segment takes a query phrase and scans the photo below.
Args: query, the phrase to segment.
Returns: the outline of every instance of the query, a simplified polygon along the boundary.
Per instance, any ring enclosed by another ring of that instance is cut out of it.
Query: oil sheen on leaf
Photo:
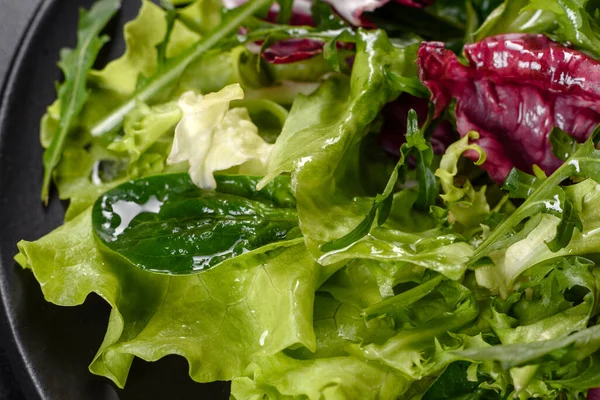
[[[186,173],[154,176],[129,182],[107,192],[98,199],[93,209],[93,225],[96,236],[104,248],[119,255],[138,267],[150,271],[169,274],[188,274],[209,269],[232,257],[246,256],[253,251],[262,252],[299,237],[298,224],[294,198],[289,187],[289,177],[280,177],[259,192],[255,188],[258,177],[217,175],[217,191],[199,189],[190,180]]]

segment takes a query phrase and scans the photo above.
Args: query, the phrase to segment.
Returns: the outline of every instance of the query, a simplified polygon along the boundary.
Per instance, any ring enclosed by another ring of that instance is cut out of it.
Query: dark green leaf
[[[62,49],[59,65],[63,72],[65,80],[58,88],[58,99],[60,103],[60,120],[49,147],[45,151],[43,156],[44,174],[41,195],[41,200],[47,203],[52,176],[54,170],[60,161],[67,137],[72,128],[88,97],[86,85],[87,81],[87,76],[92,67],[101,48],[109,39],[105,36],[99,36],[101,32],[120,7],[120,0],[100,0],[88,12],[81,10],[80,15],[77,47],[73,50],[69,49]]]
[[[336,15],[332,10],[331,6],[322,0],[314,0],[312,3],[311,14],[312,12],[312,18],[318,30],[335,30],[340,29],[348,25]]]
[[[410,305],[421,299],[433,291],[442,281],[443,277],[439,275],[423,283],[418,286],[382,301],[364,309],[363,312],[367,319],[371,319],[388,313],[392,313],[396,311],[401,311]]]
[[[483,399],[478,390],[479,382],[468,381],[467,371],[471,363],[463,361],[459,361],[451,364],[444,371],[427,390],[421,400],[468,400]]]
[[[280,8],[279,12],[277,16],[277,22],[281,24],[288,24],[292,15],[293,9],[293,0],[277,0],[277,4],[278,3]]]
[[[412,154],[417,160],[417,175],[419,182],[419,190],[416,205],[419,209],[428,210],[438,196],[438,190],[437,181],[431,167],[433,152],[430,145],[424,136],[423,130],[419,128],[417,113],[412,109],[408,112],[407,123],[406,143],[403,144],[400,150],[400,159],[393,171],[383,192],[377,195],[368,213],[360,224],[345,236],[323,244],[320,248],[324,253],[344,248],[364,237],[369,233],[376,217],[379,226],[384,223],[391,209],[391,197],[397,182],[404,183],[408,167],[406,161]]]
[[[166,57],[168,43],[169,43],[174,26],[178,15],[177,11],[173,5],[169,0],[162,0],[161,3],[166,12],[165,15],[166,27],[167,27],[165,36],[162,42],[157,46],[158,62],[158,72],[160,72],[164,67],[167,60],[167,55]]]
[[[552,252],[556,252],[568,245],[573,235],[575,228],[581,232],[583,229],[583,224],[572,202],[563,192],[564,199],[562,202],[562,211],[561,220],[557,228],[557,232],[555,238],[551,241],[546,243],[548,247]]]
[[[540,182],[539,179],[534,176],[513,168],[507,177],[503,185],[503,189],[509,192],[510,198],[527,199],[532,192],[539,187]]]
[[[295,201],[290,188],[289,177],[279,177],[260,191],[256,190],[257,178],[245,176],[216,175],[217,191],[202,190],[194,185],[187,174],[155,175],[153,176],[128,182],[109,191],[99,198],[94,206],[92,217],[94,231],[98,239],[107,249],[118,254],[140,268],[155,272],[171,274],[188,274],[208,269],[228,259],[268,245],[299,237],[298,221],[295,209]]]
[[[559,128],[555,127],[551,133],[550,138],[552,149],[553,154],[559,159],[564,161],[568,159],[571,155],[575,153],[577,149],[581,146],[574,138]]]

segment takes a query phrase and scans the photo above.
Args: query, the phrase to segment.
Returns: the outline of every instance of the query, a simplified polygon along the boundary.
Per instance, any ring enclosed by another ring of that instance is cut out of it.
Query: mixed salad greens
[[[199,382],[232,380],[231,399],[600,399],[600,271],[600,150],[596,150],[600,120],[600,1],[592,0],[249,0],[200,0],[142,1],[138,16],[124,26],[125,54],[98,70],[96,58],[108,38],[101,33],[119,8],[119,0],[100,0],[80,16],[77,47],[62,51],[59,63],[65,77],[41,124],[41,142],[45,149],[42,200],[47,202],[53,181],[62,200],[69,200],[64,225],[35,242],[20,242],[16,261],[34,273],[48,302],[66,306],[82,304],[90,293],[97,293],[113,307],[105,337],[89,369],[124,388],[134,357],[152,362],[172,353],[187,358],[191,378]]]

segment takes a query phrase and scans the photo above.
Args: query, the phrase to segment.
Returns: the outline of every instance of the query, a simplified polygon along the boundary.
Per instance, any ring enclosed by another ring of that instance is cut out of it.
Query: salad
[[[125,54],[100,68],[95,59],[109,39],[102,32],[121,5],[118,0],[98,0],[89,11],[81,11],[76,48],[62,50],[59,63],[65,78],[57,87],[57,98],[41,121],[41,144],[45,148],[42,199],[46,203],[53,186],[68,204],[64,225],[36,241],[18,243],[17,263],[33,272],[48,302],[75,307],[95,292],[112,306],[106,335],[88,369],[123,388],[135,356],[150,362],[175,353],[188,361],[190,378],[198,382],[232,381],[231,399],[600,399],[600,379],[600,199],[600,63],[600,2],[593,0],[201,0],[141,1],[139,15],[124,26]]]

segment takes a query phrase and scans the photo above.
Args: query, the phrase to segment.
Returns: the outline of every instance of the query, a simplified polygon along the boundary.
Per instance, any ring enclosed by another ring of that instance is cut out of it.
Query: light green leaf
[[[144,152],[154,144],[160,138],[168,132],[172,131],[176,124],[181,120],[182,114],[181,109],[174,103],[167,103],[150,107],[144,104],[140,104],[129,114],[125,117],[124,126],[124,136],[120,137],[109,145],[108,149],[118,153],[122,153],[126,154],[131,162],[137,161]]]
[[[177,126],[172,149],[167,162],[173,164],[188,162],[191,179],[199,188],[216,188],[213,172],[228,170],[234,166],[239,173],[251,175],[264,175],[272,146],[264,141],[258,134],[258,129],[251,120],[247,110],[243,108],[228,109],[231,101],[243,99],[244,95],[239,83],[225,87],[221,91],[203,96],[188,92],[182,95],[179,104],[184,116]]]
[[[197,381],[230,380],[241,375],[253,356],[274,354],[294,344],[299,344],[313,350],[316,344],[312,324],[314,292],[319,284],[326,276],[324,271],[310,259],[303,245],[284,246],[240,261],[231,259],[218,268],[199,275],[173,277],[149,273],[118,260],[106,257],[96,248],[91,225],[91,214],[88,210],[37,242],[19,242],[20,255],[16,258],[31,270],[40,284],[46,300],[62,306],[81,305],[89,294],[95,292],[113,307],[105,339],[90,367],[92,372],[112,379],[118,386],[123,388],[134,356],[151,362],[170,354],[178,354],[188,359],[191,377]]]
[[[353,357],[344,357],[324,358],[313,360],[296,360],[281,354],[272,357],[257,359],[246,371],[246,377],[235,379],[232,386],[232,397],[238,400],[267,398],[272,399],[291,399],[302,398],[310,400],[337,400],[353,398],[388,400],[396,400],[407,388],[409,383],[407,379],[399,373],[380,365],[363,361]]]

